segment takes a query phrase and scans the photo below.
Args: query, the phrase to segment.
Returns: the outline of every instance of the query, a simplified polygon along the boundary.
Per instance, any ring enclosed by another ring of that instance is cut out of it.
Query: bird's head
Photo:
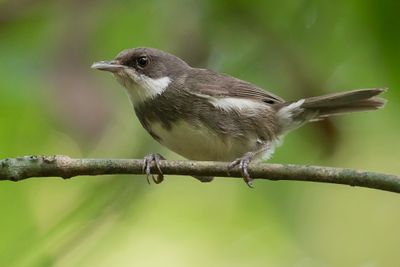
[[[124,50],[117,55],[116,58],[110,61],[101,61],[94,63],[91,67],[94,69],[111,72],[115,77],[127,90],[134,102],[143,101],[150,97],[153,97],[163,92],[171,82],[180,77],[184,76],[186,70],[190,69],[190,66],[185,62],[179,58],[171,54],[152,48],[133,48]]]

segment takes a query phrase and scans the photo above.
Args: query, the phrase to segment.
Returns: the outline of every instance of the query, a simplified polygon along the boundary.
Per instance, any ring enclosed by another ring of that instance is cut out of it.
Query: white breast
[[[151,125],[151,130],[162,139],[161,143],[171,150],[179,154],[188,159],[197,160],[206,160],[229,161],[241,156],[245,153],[254,150],[257,144],[257,138],[255,137],[248,136],[246,140],[242,140],[237,138],[231,138],[223,139],[215,133],[203,125],[191,125],[183,121],[179,121],[173,125],[171,129],[167,130],[157,123]]]

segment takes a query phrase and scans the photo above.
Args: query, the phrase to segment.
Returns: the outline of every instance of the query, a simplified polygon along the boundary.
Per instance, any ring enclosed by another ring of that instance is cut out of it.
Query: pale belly
[[[151,125],[151,131],[161,138],[160,143],[176,153],[188,159],[197,160],[230,161],[242,156],[247,152],[252,151],[257,147],[257,136],[246,136],[246,139],[240,138],[225,138],[223,139],[214,132],[201,124],[193,126],[183,121],[179,121],[173,125],[171,129],[167,130],[157,123]]]

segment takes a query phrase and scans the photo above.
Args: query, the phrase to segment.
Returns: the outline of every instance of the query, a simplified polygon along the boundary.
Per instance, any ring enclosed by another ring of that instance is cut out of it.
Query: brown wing
[[[252,99],[261,101],[270,104],[282,103],[285,102],[282,98],[245,81],[226,75],[203,69],[192,69],[185,82],[190,84],[190,91],[195,94],[213,97],[222,97],[220,98],[228,97]]]

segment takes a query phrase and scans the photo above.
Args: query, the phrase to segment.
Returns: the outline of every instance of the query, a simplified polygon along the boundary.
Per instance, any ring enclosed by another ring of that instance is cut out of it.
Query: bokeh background
[[[123,90],[110,75],[89,69],[92,62],[112,58],[122,49],[140,46],[156,47],[176,54],[193,65],[227,73],[252,82],[288,99],[359,88],[389,87],[387,108],[376,112],[350,115],[306,126],[288,135],[283,146],[277,151],[271,162],[336,166],[400,174],[400,49],[400,2],[367,0],[333,1],[282,0],[278,1],[203,1],[157,0],[139,1],[117,0],[56,1],[42,0],[0,0],[0,158],[37,154],[64,154],[72,157],[139,158],[150,152],[159,152],[170,159],[181,159],[152,140],[140,126]],[[240,179],[216,179],[212,184],[202,184],[191,178],[169,176],[164,184],[149,186],[143,176],[104,176],[100,177],[80,177],[65,181],[52,178],[27,180],[19,183],[0,182],[0,266],[305,266],[398,266],[400,259],[400,197],[394,193],[345,186],[298,182],[284,182],[256,181],[255,190],[249,190]]]

